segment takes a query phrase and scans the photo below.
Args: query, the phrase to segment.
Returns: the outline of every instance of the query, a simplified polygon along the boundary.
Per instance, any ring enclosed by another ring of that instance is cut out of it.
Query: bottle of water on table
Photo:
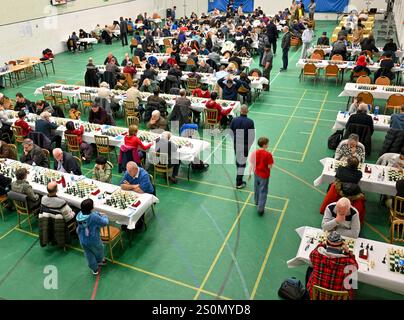
[[[379,112],[379,106],[375,106],[374,111],[374,116],[377,117]]]

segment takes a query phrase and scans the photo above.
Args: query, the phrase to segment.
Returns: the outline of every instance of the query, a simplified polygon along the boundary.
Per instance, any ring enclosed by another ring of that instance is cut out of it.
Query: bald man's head
[[[49,195],[53,195],[57,193],[57,183],[54,181],[50,181],[52,182],[49,182],[47,186],[47,190]]]
[[[128,172],[130,176],[134,177],[136,176],[138,172],[138,168],[137,164],[133,161],[129,161],[126,166],[127,172]]]
[[[53,156],[55,160],[60,161],[63,159],[63,153],[62,149],[58,148],[55,148],[53,151]]]

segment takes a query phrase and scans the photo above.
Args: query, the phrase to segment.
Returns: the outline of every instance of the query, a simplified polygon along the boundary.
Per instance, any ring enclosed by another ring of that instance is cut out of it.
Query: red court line
[[[99,272],[96,278],[96,280],[93,291],[91,298],[91,300],[95,300],[96,295],[98,287],[101,274],[101,268],[99,268]]]

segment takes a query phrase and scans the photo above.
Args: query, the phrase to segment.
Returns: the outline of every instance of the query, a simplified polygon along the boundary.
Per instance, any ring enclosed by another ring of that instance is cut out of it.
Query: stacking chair
[[[173,51],[174,50],[170,47],[167,47],[165,51],[165,53],[171,55],[171,54]]]
[[[390,239],[390,243],[399,242],[404,242],[404,220],[400,219],[397,219],[392,222],[390,233],[391,233]]]
[[[321,56],[321,60],[324,60],[325,54],[324,50],[320,49],[315,49],[313,52],[313,54],[317,54]],[[313,57],[312,59],[314,59]]]
[[[12,125],[11,127],[12,129],[14,138],[16,143],[22,143],[24,140],[23,130],[22,128],[18,126]]]
[[[394,109],[392,110],[399,109],[403,104],[404,106],[404,96],[400,94],[392,94],[387,100],[384,113],[386,114],[388,108],[389,109]]]
[[[124,100],[123,102],[124,112],[124,116],[125,118],[129,116],[134,116],[138,118],[140,118],[140,114],[136,107],[135,108],[135,103],[134,101]]]
[[[381,76],[377,78],[375,82],[376,85],[390,85],[391,83],[391,82],[390,78],[389,78],[385,76]]]
[[[188,94],[191,94],[192,91],[200,86],[197,78],[188,78],[186,81],[186,87]]]
[[[66,106],[68,108],[70,105],[70,99],[67,97],[64,98],[62,92],[60,91],[53,91],[54,98],[55,102],[56,105],[63,106],[66,110]]]
[[[82,165],[82,161],[80,157],[74,156],[73,156],[76,160],[78,164],[80,167],[81,169]]]
[[[39,205],[38,208],[30,209],[28,205],[27,199],[27,195],[19,193],[13,191],[9,191],[7,195],[8,199],[12,201],[16,209],[18,217],[18,225],[20,229],[21,227],[21,216],[26,216],[28,217],[28,221],[30,228],[31,233],[32,231],[31,217],[39,214],[40,209]]]
[[[160,153],[152,151],[149,151],[149,160],[152,165],[153,163],[154,169],[154,175],[153,177],[155,181],[156,175],[158,173],[160,173],[166,175],[167,186],[168,185],[169,187],[169,174],[172,172],[172,168],[169,167],[168,158],[168,154],[164,153]]]
[[[133,124],[138,126],[139,124],[139,118],[135,116],[127,116],[126,119],[126,123],[128,127]]]
[[[93,104],[92,98],[90,93],[80,93],[80,101],[79,101],[81,108],[82,112],[85,112],[85,110],[90,110]]]
[[[110,157],[110,153],[113,152],[115,153],[116,159],[118,162],[118,158],[115,147],[110,145],[108,136],[98,135],[94,135],[97,151],[97,155],[103,154],[107,154],[109,161],[111,161]]]
[[[390,221],[391,223],[396,220],[404,219],[404,199],[403,197],[395,196],[393,199],[392,206],[390,209]]]
[[[336,80],[336,84],[338,84],[339,76],[339,69],[337,65],[327,65],[325,69],[324,78],[324,83],[327,78],[335,78]]]
[[[314,81],[315,83],[318,76],[318,69],[314,64],[308,63],[309,64],[305,64],[303,70],[302,79],[304,80],[306,76],[310,76],[314,78]]]
[[[312,289],[312,300],[348,300],[349,298],[349,292],[347,291],[338,291],[327,289],[317,285],[314,285]]]
[[[369,104],[373,106],[374,100],[373,95],[369,92],[360,92],[357,96],[357,97],[361,97],[362,98],[364,103]]]
[[[291,47],[295,47],[297,51],[298,46],[300,46],[301,42],[300,38],[293,36],[291,36],[290,45]]]
[[[1,195],[0,198],[0,213],[2,217],[2,220],[5,221],[3,210],[3,209],[8,201],[8,197],[6,193],[5,195]]]
[[[76,153],[80,156],[81,156],[80,147],[78,142],[77,135],[71,134],[66,134],[65,132],[65,138],[67,142],[67,148],[68,152],[72,153],[72,154]]]
[[[55,100],[51,89],[44,89],[46,88],[42,89],[42,92],[44,100],[52,105],[55,103]]]
[[[214,109],[210,109],[206,108],[204,111],[205,115],[205,125],[209,126],[210,129],[214,129],[215,127],[215,126],[219,125],[218,116],[218,110]]]
[[[133,56],[132,61],[134,66],[138,68],[141,68],[141,62],[139,56]]]
[[[133,86],[133,79],[131,74],[127,73],[123,73],[123,76],[124,74],[126,80],[129,87],[129,88]]]
[[[119,242],[121,245],[122,249],[124,248],[122,238],[121,231],[119,228],[112,226],[108,225],[100,229],[101,236],[101,240],[106,244],[108,245],[110,254],[111,262],[114,263],[113,252],[112,248],[113,249]]]
[[[365,71],[364,74],[358,76],[356,80],[356,83],[361,84],[371,84],[371,78],[368,76],[367,75]],[[354,78],[355,76],[355,72],[353,76]],[[356,73],[357,76],[360,73]]]
[[[186,65],[186,70],[189,71],[190,71],[191,68],[196,65],[195,61],[191,58],[189,58],[188,60],[187,58]]]
[[[171,47],[171,43],[169,39],[165,38],[163,39],[163,43],[166,49],[170,48]]]
[[[343,61],[343,56],[339,54],[334,54],[331,58],[332,61]]]

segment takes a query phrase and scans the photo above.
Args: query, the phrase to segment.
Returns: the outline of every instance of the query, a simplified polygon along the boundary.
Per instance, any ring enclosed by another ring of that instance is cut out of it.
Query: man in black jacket
[[[122,46],[128,45],[127,32],[127,22],[122,18],[124,17],[120,17],[120,37],[122,42]]]
[[[325,32],[323,32],[321,37],[319,37],[317,41],[317,45],[325,46],[329,46],[330,44],[328,36],[327,38],[327,33]]]
[[[56,123],[51,123],[50,120],[51,115],[49,112],[45,111],[40,114],[41,119],[37,120],[35,124],[35,131],[43,133],[44,135],[50,139],[52,143],[55,142],[57,148],[61,148],[61,136],[55,134],[51,132],[59,127]]]
[[[270,19],[269,23],[266,28],[269,41],[272,46],[273,50],[273,54],[276,54],[277,45],[278,31],[276,25],[274,24],[272,19]]]
[[[356,113],[351,115],[348,120],[346,126],[347,129],[351,124],[357,124],[369,126],[371,135],[373,134],[374,130],[374,125],[373,120],[371,116],[367,114],[368,106],[367,104],[363,103],[361,103],[358,108],[357,112]]]
[[[21,163],[26,163],[30,165],[35,165],[47,168],[49,167],[49,164],[48,159],[45,155],[42,149],[38,146],[34,144],[32,140],[27,138],[28,139],[24,139],[23,144],[23,153],[20,158]]]
[[[284,35],[282,39],[282,43],[281,45],[283,52],[282,61],[283,59],[283,67],[279,70],[282,71],[286,71],[288,66],[288,53],[290,48],[291,34],[289,31],[289,29],[286,25],[283,30],[284,34]]]
[[[340,182],[358,184],[362,177],[362,171],[358,170],[359,161],[358,158],[354,157],[349,157],[347,160],[347,166],[339,166],[336,172],[335,176]]]
[[[14,107],[14,111],[19,111],[23,109],[27,108],[30,110],[28,111],[33,113],[35,109],[34,110],[33,102],[30,101],[24,97],[22,93],[18,92],[17,94],[16,92],[16,103]]]
[[[82,175],[81,169],[79,165],[77,160],[69,153],[63,151],[59,148],[55,148],[53,151],[54,163],[54,170],[57,170],[61,172],[71,173],[77,175]]]
[[[248,106],[243,104],[240,111],[240,116],[233,119],[230,124],[230,129],[232,130],[233,134],[234,149],[236,157],[237,176],[236,179],[236,188],[240,189],[245,187],[246,183],[243,179],[245,169],[248,156],[249,150],[254,141],[255,137],[255,129],[253,120],[249,119],[247,116],[248,110]]]

